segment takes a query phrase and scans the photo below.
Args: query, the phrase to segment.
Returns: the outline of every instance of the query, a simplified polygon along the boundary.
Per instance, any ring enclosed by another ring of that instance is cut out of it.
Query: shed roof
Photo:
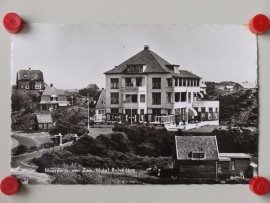
[[[36,115],[36,116],[38,123],[53,123],[53,121],[51,115],[52,114],[40,114]]]
[[[196,75],[188,71],[184,70],[180,70],[179,73],[176,73],[165,66],[171,65],[173,65],[159,56],[155,53],[148,49],[145,49],[140,52],[122,63],[114,68],[106,72],[105,73],[105,74],[124,73],[129,65],[146,65],[146,69],[145,69],[144,73],[169,73],[174,76],[176,77],[197,78],[201,78]],[[179,65],[175,65],[173,66],[177,66]]]
[[[248,154],[242,153],[219,153],[218,156],[221,157],[236,158],[250,158],[252,157]]]
[[[191,160],[190,153],[193,152],[204,152],[205,154],[205,159],[203,160],[218,160],[218,148],[217,143],[216,136],[175,136],[176,153],[178,161],[179,160]]]
[[[42,80],[42,81],[44,80],[43,75],[43,73],[39,70],[19,70],[17,73],[17,80],[32,80],[30,79],[37,80]]]

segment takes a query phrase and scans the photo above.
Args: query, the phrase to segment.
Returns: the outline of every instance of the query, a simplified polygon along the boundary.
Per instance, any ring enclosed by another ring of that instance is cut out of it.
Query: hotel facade
[[[205,121],[218,121],[219,115],[219,101],[203,101],[205,90],[201,86],[202,82],[200,77],[186,70],[181,70],[179,65],[173,65],[163,59],[149,49],[149,46],[144,46],[143,50],[134,56],[112,69],[104,73],[106,76],[106,118],[108,121],[137,122],[147,121],[152,122],[157,121],[157,117],[167,116],[172,115],[174,121],[194,122]]]

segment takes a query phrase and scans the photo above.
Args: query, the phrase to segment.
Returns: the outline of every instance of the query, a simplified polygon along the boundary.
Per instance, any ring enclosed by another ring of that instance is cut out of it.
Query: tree
[[[22,109],[22,108],[26,108],[27,106],[27,101],[29,100],[29,96],[28,95],[25,91],[19,90],[12,90],[11,100],[12,102],[12,111],[18,111]]]
[[[257,154],[258,146],[258,131],[252,132],[250,130],[239,128],[228,128],[227,130],[221,129],[215,129],[211,132],[215,135],[216,135],[219,149],[219,152],[230,153],[242,153]]]
[[[89,97],[95,97],[98,92],[97,90],[88,88],[85,88],[81,89],[78,91],[80,95],[84,96],[88,96],[89,94]]]

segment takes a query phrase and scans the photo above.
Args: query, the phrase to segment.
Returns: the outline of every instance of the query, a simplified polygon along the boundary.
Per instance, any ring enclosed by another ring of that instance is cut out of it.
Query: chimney
[[[148,50],[150,48],[149,45],[144,45],[144,50]]]
[[[50,86],[53,87],[53,84],[51,82]]]
[[[29,71],[31,71],[31,67],[29,67]]]

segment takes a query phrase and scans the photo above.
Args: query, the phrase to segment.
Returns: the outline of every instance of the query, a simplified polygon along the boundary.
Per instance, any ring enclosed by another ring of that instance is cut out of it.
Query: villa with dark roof
[[[39,109],[42,110],[50,110],[54,109],[58,107],[67,106],[69,105],[69,101],[68,103],[67,99],[66,95],[64,91],[60,89],[56,89],[53,85],[54,84],[50,84],[50,86],[46,86],[41,96],[41,100],[39,104]]]
[[[16,81],[17,89],[35,90],[43,90],[44,88],[44,82],[43,73],[39,70],[31,70],[31,68],[28,69],[30,70],[21,70],[17,72],[17,77]]]
[[[159,119],[165,119],[164,116],[169,116],[166,120],[174,120],[189,122],[194,122],[198,120],[211,121],[217,121],[211,125],[218,125],[219,101],[201,101],[205,93],[204,89],[200,87],[201,83],[201,78],[193,73],[186,70],[180,69],[180,65],[171,64],[149,49],[149,46],[145,46],[142,51],[110,70],[104,73],[106,76],[106,118],[108,121],[137,122],[155,122]]]

